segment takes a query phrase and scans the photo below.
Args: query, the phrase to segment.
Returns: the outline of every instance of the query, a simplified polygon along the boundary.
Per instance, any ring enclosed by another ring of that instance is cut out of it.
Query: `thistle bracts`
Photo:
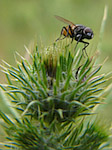
[[[108,82],[109,77],[103,74],[99,76],[99,72],[102,66],[103,65],[96,65],[96,60],[95,56],[90,58],[84,57],[80,48],[77,52],[63,44],[64,46],[54,45],[44,50],[38,50],[37,46],[33,54],[29,53],[30,57],[30,60],[28,60],[19,55],[20,57],[20,61],[16,60],[17,66],[18,67],[14,67],[3,61],[4,65],[1,66],[7,78],[8,84],[0,84],[1,88],[8,94],[11,100],[13,107],[19,112],[22,117],[20,120],[16,119],[16,122],[9,125],[7,129],[7,133],[10,132],[11,127],[14,133],[10,133],[8,139],[12,141],[11,144],[14,145],[13,140],[15,143],[15,147],[22,149],[38,149],[45,150],[58,149],[62,150],[67,149],[72,149],[77,150],[83,148],[87,141],[86,135],[88,135],[91,140],[88,149],[98,149],[104,141],[106,141],[108,136],[104,133],[99,134],[100,130],[96,131],[96,124],[88,124],[84,132],[83,122],[85,121],[84,117],[89,115],[94,114],[93,109],[96,105],[103,103],[104,96]],[[28,139],[26,139],[26,148],[24,142],[23,137],[29,137],[29,140],[33,142],[28,146]],[[8,118],[1,111],[1,117],[5,118],[6,124]],[[95,137],[91,137],[91,133],[94,136],[98,136],[97,144],[93,142],[95,139]],[[22,134],[23,128],[26,135]],[[93,148],[91,142],[94,143]],[[46,147],[41,147],[43,145]],[[85,141],[84,143],[83,138]]]
[[[25,117],[22,121],[17,119],[13,122],[7,117],[4,113],[0,112],[0,115],[4,120],[7,125],[6,127],[5,125],[5,130],[8,136],[7,139],[10,142],[0,143],[0,145],[5,145],[5,149],[30,150],[30,149],[37,150],[67,150],[65,149],[72,150],[86,150],[84,149],[91,150],[102,150],[108,146],[109,146],[108,139],[108,135],[105,130],[95,123],[89,123],[85,125],[81,122],[77,124],[75,122],[71,121],[72,122],[68,124],[66,123],[61,125],[60,129],[59,129],[55,127],[56,121],[53,121],[47,128],[46,126],[42,120],[34,121],[30,121],[26,118]]]
[[[81,52],[77,52],[79,53],[74,55],[74,54],[68,50],[68,52],[60,52],[60,56],[55,56],[55,58],[50,54],[49,58],[49,49],[47,59],[41,56],[37,50],[32,57],[30,54],[32,61],[31,65],[25,58],[21,57],[22,58],[21,62],[17,62],[17,68],[11,66],[5,62],[6,67],[2,66],[6,75],[9,83],[5,85],[1,84],[1,88],[12,98],[12,102],[16,104],[15,107],[23,113],[28,115],[32,115],[36,118],[44,117],[46,121],[50,123],[55,119],[59,121],[64,121],[74,119],[78,116],[88,115],[92,113],[91,109],[98,104],[101,103],[101,97],[105,88],[104,82],[107,80],[104,75],[96,75],[99,70],[101,69],[101,65],[96,66],[94,63],[94,58],[84,58]],[[54,46],[54,53],[56,49]]]

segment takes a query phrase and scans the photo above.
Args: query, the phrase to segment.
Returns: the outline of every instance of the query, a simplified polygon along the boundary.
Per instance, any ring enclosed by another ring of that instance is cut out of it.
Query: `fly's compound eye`
[[[93,31],[89,28],[87,26],[84,30],[84,33],[87,39],[92,39],[93,37]]]

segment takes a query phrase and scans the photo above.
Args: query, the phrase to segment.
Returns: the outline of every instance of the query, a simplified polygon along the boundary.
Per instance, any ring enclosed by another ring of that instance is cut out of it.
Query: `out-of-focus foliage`
[[[111,12],[112,2],[111,0],[104,1],[106,0],[93,0],[95,1],[89,0],[84,0],[86,1],[78,0],[53,0],[55,1],[50,0],[46,1],[47,0],[41,0],[25,1],[19,0],[21,1],[7,1],[1,0],[0,3],[0,54],[0,58],[4,58],[13,63],[13,53],[15,50],[18,51],[23,51],[24,47],[23,46],[24,44],[28,46],[31,41],[36,41],[39,45],[41,42],[41,40],[46,44],[52,43],[58,36],[60,32],[63,25],[65,25],[65,24],[58,21],[54,18],[54,15],[59,15],[72,21],[77,24],[83,24],[92,28],[94,32],[94,38],[91,42],[91,47],[96,48],[97,46],[99,34],[100,27],[104,9],[105,3],[109,6],[109,11],[105,30],[103,39],[102,50],[102,60],[103,60],[105,56],[109,56],[112,54],[111,49],[111,39],[112,25],[111,20],[112,16]],[[110,59],[106,64],[105,70],[107,71],[110,65],[108,65],[112,62]]]

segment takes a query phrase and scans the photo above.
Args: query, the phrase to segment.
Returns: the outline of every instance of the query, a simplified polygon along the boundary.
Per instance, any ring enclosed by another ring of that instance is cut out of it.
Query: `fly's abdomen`
[[[62,29],[62,35],[66,37],[73,37],[73,35],[72,30],[68,27],[70,26],[66,26],[66,27]]]

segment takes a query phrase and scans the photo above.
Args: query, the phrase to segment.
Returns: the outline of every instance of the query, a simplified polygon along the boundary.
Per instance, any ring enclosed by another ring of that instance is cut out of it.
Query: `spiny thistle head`
[[[108,135],[100,131],[95,124],[88,124],[85,131],[85,125],[83,126],[84,115],[85,116],[93,114],[93,108],[102,102],[108,82],[108,76],[104,75],[105,74],[99,75],[98,73],[102,66],[103,65],[95,65],[95,57],[87,58],[89,57],[84,58],[80,49],[77,52],[63,44],[63,47],[57,44],[50,47],[43,53],[41,53],[36,46],[36,50],[33,54],[29,53],[31,59],[30,61],[19,55],[22,61],[17,61],[17,67],[12,66],[4,61],[4,65],[1,66],[7,78],[8,84],[0,84],[1,88],[9,95],[14,107],[21,112],[22,118],[11,121],[4,113],[0,112],[0,115],[8,125],[5,129],[8,135],[9,144],[4,145],[13,149],[22,149],[27,150],[31,149],[46,150],[58,149],[56,150],[72,149],[77,150],[82,149],[98,149],[102,143],[107,141]],[[108,146],[104,144],[102,147]],[[93,142],[97,140],[97,143]]]
[[[101,103],[102,95],[104,94],[106,78],[105,75],[96,75],[101,68],[103,66],[101,65],[96,66],[94,57],[88,58],[89,57],[84,58],[81,51],[75,52],[67,47],[63,43],[62,50],[60,44],[55,44],[47,49],[47,52],[40,54],[36,46],[36,50],[33,55],[31,53],[30,55],[32,62],[30,63],[25,58],[21,57],[21,62],[17,62],[17,68],[14,67],[4,62],[6,66],[2,66],[7,77],[8,81],[8,85],[0,85],[3,90],[7,92],[8,95],[12,98],[12,102],[17,104],[15,106],[19,110],[25,115],[30,115],[35,118],[39,118],[44,117],[45,121],[49,123],[56,119],[57,121],[62,122],[69,121],[78,117],[78,116],[89,115],[92,113],[91,111],[96,105]]]

